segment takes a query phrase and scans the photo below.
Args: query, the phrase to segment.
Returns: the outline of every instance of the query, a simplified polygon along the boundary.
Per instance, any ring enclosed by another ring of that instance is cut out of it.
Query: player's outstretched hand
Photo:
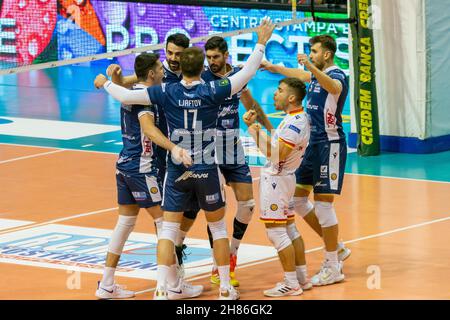
[[[262,20],[260,27],[259,25],[257,32],[258,40],[258,44],[266,45],[266,44],[272,35],[273,32],[275,28],[275,24],[270,20],[271,19],[267,17]]]
[[[268,71],[274,73],[275,73],[275,69],[273,64],[270,62],[266,60],[263,60],[261,63],[259,68],[264,71]]]
[[[98,89],[102,88],[104,85],[108,80],[103,74],[98,74],[94,81],[94,86]]]
[[[249,110],[243,115],[243,119],[247,126],[250,126],[255,123],[257,118],[257,114],[255,110]]]
[[[177,163],[181,163],[187,168],[191,166],[192,166],[193,162],[192,163],[192,158],[190,155],[188,150],[175,146],[171,151],[173,158]]]

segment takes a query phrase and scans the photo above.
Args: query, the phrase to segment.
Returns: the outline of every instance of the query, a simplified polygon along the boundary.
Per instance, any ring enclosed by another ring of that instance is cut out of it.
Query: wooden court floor
[[[293,300],[316,299],[450,299],[450,208],[449,203],[450,183],[413,180],[346,174],[343,195],[338,199],[336,205],[340,226],[340,237],[353,252],[343,268],[347,279],[342,283],[305,292],[302,296],[282,299]],[[49,225],[102,229],[109,233],[114,227],[117,217],[114,167],[116,158],[114,154],[0,144],[0,243],[8,242],[8,238],[22,231],[30,232]],[[95,299],[94,293],[101,274],[90,272],[79,272],[76,287],[70,284],[75,274],[63,268],[55,268],[33,263],[23,264],[20,260],[9,259],[1,252],[0,257],[0,299]],[[239,265],[237,271],[242,299],[265,299],[261,291],[273,286],[282,279],[282,270],[273,250],[272,255],[261,258],[254,256],[251,262]],[[310,276],[319,269],[322,259],[321,240],[298,218],[299,230],[303,235],[308,252],[307,259]],[[141,278],[117,277],[117,282],[138,293],[136,299],[151,300],[155,281]],[[242,243],[270,247],[263,226],[255,216]],[[203,273],[190,278],[194,283],[205,285],[205,292],[199,299],[216,299],[218,289],[209,283],[209,273]],[[154,235],[154,225],[145,212],[141,212],[134,232]],[[200,215],[188,237],[195,239],[207,239],[204,215]],[[229,232],[232,227],[233,214],[236,204],[231,190],[227,188],[227,220]],[[259,168],[253,168],[254,190],[258,189]],[[255,192],[256,201],[259,195]]]

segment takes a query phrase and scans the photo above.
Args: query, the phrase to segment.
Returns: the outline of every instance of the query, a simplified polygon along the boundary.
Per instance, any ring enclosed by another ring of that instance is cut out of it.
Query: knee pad
[[[272,243],[277,251],[279,252],[286,248],[293,243],[288,235],[287,230],[285,227],[277,227],[275,228],[268,228],[267,230],[267,234],[269,239]]]
[[[137,216],[129,216],[119,215],[117,223],[112,235],[108,248],[108,251],[114,254],[119,255],[122,253],[123,247],[130,234],[134,228],[135,224],[136,224]]]
[[[162,227],[161,236],[160,234],[159,240],[165,239],[171,241],[175,244],[176,239],[177,241],[177,236],[179,232],[180,228],[180,223],[164,221]]]
[[[295,223],[292,223],[287,225],[287,233],[292,242],[301,236],[297,228]]]
[[[295,197],[294,200],[294,206],[296,213],[302,217],[303,218],[305,217],[313,210],[314,206],[311,201],[309,201],[308,197]]]
[[[238,208],[236,214],[236,219],[240,222],[244,224],[249,224],[251,220],[253,212],[254,206],[255,208],[255,203],[254,199],[250,199],[252,200],[244,201],[238,201]]]
[[[221,220],[214,222],[208,222],[208,224],[212,237],[213,241],[215,241],[221,239],[228,239],[227,231],[226,226],[225,220],[222,218]]]
[[[334,226],[338,224],[338,222],[336,214],[333,205],[333,203],[327,202],[316,201],[315,204],[315,212],[321,227],[326,228]]]

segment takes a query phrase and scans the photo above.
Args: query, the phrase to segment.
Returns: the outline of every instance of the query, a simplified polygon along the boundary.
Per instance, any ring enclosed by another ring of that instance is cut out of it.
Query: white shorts
[[[260,188],[260,220],[265,223],[284,223],[295,218],[295,214],[293,206],[293,198],[295,193],[296,183],[296,179],[294,174],[283,176],[276,176],[267,174],[263,172],[261,173]]]

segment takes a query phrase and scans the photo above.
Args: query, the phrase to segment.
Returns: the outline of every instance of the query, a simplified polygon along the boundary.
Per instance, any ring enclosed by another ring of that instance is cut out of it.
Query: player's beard
[[[320,62],[316,61],[311,61],[315,67],[319,69],[319,70],[323,70],[325,66],[325,62],[323,61]]]
[[[220,65],[216,64],[212,64],[211,63],[210,68],[213,73],[218,73],[224,68],[225,64],[224,63]]]
[[[176,61],[170,60],[168,61],[169,69],[170,67],[171,71],[178,72],[180,68],[180,63]]]

